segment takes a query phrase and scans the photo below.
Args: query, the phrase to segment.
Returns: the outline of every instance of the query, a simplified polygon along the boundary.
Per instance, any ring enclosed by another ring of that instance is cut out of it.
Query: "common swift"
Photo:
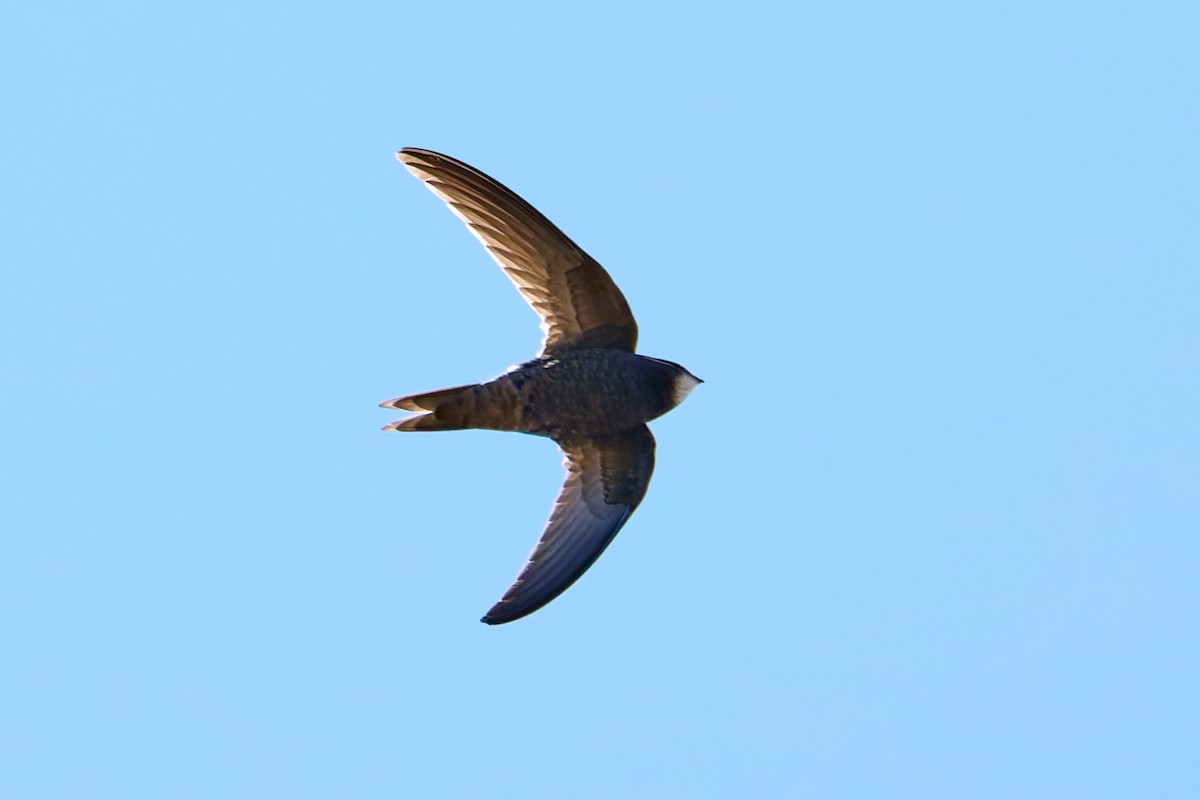
[[[464,163],[431,151],[406,147],[396,157],[460,218],[496,261],[540,318],[544,336],[538,356],[489,381],[394,398],[380,406],[418,413],[384,427],[396,431],[483,429],[520,432],[552,438],[562,450],[567,474],[542,536],[512,586],[481,620],[489,624],[507,623],[532,613],[556,598],[583,574],[605,550],[645,496],[655,463],[655,440],[646,424],[681,403],[700,380],[679,364],[636,354],[637,326],[626,299],[602,267],[536,209],[502,184]]]

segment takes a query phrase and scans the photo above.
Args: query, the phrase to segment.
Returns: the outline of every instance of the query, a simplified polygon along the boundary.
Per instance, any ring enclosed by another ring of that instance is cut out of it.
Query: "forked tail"
[[[431,431],[479,428],[514,431],[520,430],[521,404],[510,381],[503,377],[485,384],[472,384],[395,398],[381,403],[381,407],[417,412],[418,415],[394,422],[384,427],[384,431]]]

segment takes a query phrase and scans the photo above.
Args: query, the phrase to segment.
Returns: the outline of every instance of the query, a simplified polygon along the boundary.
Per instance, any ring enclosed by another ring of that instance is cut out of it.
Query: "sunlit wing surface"
[[[634,352],[637,339],[637,325],[625,299],[606,271],[536,209],[494,179],[460,161],[426,150],[407,148],[398,152],[396,157],[450,207],[497,262],[539,316],[544,334],[541,355],[552,355],[567,347],[600,347]]]

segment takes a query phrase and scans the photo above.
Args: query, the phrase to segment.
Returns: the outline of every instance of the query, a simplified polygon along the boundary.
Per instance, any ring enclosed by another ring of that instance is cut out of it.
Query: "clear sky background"
[[[3,275],[0,303],[4,478],[0,483],[0,796],[7,798],[1200,798],[1200,416],[1200,11],[1190,3],[811,4],[24,4],[4,12]],[[386,397],[488,378],[537,351],[537,320],[462,224],[391,156],[402,145],[437,149],[480,167],[528,198],[611,271],[640,321],[642,352],[681,362],[707,382],[656,424],[659,466],[646,501],[594,569],[557,601],[528,619],[494,629],[479,623],[534,546],[563,474],[551,442],[507,433],[384,434]]]

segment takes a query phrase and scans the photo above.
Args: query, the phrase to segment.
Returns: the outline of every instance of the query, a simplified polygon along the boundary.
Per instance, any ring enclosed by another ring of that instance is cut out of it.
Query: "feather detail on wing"
[[[568,473],[541,539],[514,583],[481,621],[490,624],[506,623],[532,613],[560,595],[590,567],[611,542],[644,497],[654,468],[655,442],[648,428],[643,425],[620,435],[589,439],[560,441]]]
[[[634,352],[638,328],[625,298],[605,270],[535,208],[494,179],[464,163],[431,151],[407,148],[398,152],[396,157],[457,215],[497,262],[541,319],[544,334],[541,355],[551,355],[572,347],[600,347]]]

